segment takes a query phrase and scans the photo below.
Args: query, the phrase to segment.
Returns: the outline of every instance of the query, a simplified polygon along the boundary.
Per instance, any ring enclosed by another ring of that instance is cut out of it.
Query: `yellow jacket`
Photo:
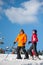
[[[18,34],[17,39],[16,37],[16,42],[17,42],[19,47],[25,46],[25,45],[27,41],[27,36],[24,32],[23,34]]]

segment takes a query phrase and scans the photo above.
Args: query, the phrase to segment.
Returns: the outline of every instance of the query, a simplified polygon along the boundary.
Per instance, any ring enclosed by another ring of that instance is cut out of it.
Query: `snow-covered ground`
[[[25,59],[24,61],[24,55],[22,55],[23,60],[22,58],[21,60],[19,59],[20,60],[16,59],[17,55],[15,54],[0,54],[0,65],[43,65],[43,60],[43,56],[39,56],[42,60],[36,59],[38,60],[33,60]]]

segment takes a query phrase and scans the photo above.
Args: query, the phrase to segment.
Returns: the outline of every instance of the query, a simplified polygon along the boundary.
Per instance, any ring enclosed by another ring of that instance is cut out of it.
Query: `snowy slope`
[[[10,55],[6,54],[0,54],[0,65],[43,65],[43,60],[43,56],[40,56],[41,59],[42,57],[42,60],[38,60],[37,58],[37,60],[33,60],[25,59],[26,60],[22,59],[20,60],[16,59],[16,57],[17,55],[8,54]],[[22,58],[24,58],[24,55],[22,55]]]

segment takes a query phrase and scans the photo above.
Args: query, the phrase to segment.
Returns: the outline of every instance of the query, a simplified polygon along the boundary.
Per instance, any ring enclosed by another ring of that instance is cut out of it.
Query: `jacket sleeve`
[[[37,43],[38,41],[38,36],[37,38]]]
[[[38,38],[36,34],[34,37],[34,41],[38,42]]]
[[[27,35],[24,35],[24,43],[28,42],[27,41]]]
[[[32,35],[32,42],[38,42],[38,38],[37,35]]]

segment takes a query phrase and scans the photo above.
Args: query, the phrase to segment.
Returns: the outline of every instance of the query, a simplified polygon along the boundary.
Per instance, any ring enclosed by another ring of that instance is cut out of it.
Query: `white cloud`
[[[15,3],[15,0],[10,0],[10,3],[13,4]]]
[[[37,15],[41,5],[41,3],[36,0],[32,0],[22,3],[21,4],[22,7],[17,7],[19,8],[13,7],[12,7],[8,9],[5,10],[5,13],[9,20],[13,23],[25,24],[26,22],[27,24],[30,23],[37,22],[38,20]]]
[[[1,7],[4,3],[2,0],[0,0],[0,5]]]
[[[40,9],[43,14],[43,2],[40,4],[42,5],[41,9]]]

